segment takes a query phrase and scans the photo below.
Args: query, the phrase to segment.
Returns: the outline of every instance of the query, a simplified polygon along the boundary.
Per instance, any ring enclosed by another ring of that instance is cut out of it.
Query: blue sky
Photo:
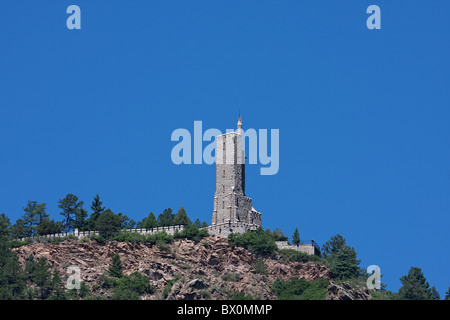
[[[0,210],[14,221],[21,216],[27,200],[45,202],[52,218],[61,219],[56,203],[68,193],[74,193],[88,205],[98,192],[106,206],[140,221],[150,210],[158,214],[168,207],[177,210],[182,204],[191,217],[210,222],[213,206],[215,167],[208,165],[173,165],[170,155],[175,143],[169,139],[173,130],[184,127],[192,132],[194,121],[201,120],[204,128],[234,129],[241,108],[244,128],[280,129],[280,171],[272,176],[259,175],[260,165],[247,165],[246,191],[256,209],[262,212],[263,227],[273,229],[279,227],[290,236],[298,225],[302,239],[313,239],[322,244],[335,234],[342,234],[357,251],[362,266],[379,265],[388,289],[395,291],[401,286],[399,279],[412,266],[421,267],[430,284],[436,286],[442,297],[450,285],[449,265],[450,187],[450,38],[449,1],[420,1],[242,1],[62,1],[3,1],[0,8]],[[366,8],[373,3],[381,7],[381,30],[368,30]],[[68,30],[66,9],[71,3],[81,7],[81,30]]]

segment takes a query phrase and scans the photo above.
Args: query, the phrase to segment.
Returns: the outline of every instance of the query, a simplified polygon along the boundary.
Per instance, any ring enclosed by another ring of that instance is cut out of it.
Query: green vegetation
[[[267,266],[262,258],[257,258],[253,266],[253,270],[254,269],[256,273],[263,275],[267,275],[268,273],[268,271]]]
[[[221,276],[222,280],[229,282],[236,282],[240,281],[241,277],[242,276],[238,273],[234,273],[228,272]]]
[[[297,246],[300,245],[301,241],[300,242],[300,237],[299,232],[297,226],[293,234],[292,239],[292,244],[297,245]]]
[[[71,231],[77,227],[80,231],[96,230],[100,234],[90,238],[102,244],[109,240],[156,245],[161,250],[169,252],[176,258],[169,245],[176,239],[187,239],[202,243],[205,248],[211,248],[210,241],[202,239],[209,235],[203,228],[209,225],[197,219],[193,222],[188,216],[184,208],[180,207],[176,215],[169,207],[156,217],[153,211],[140,221],[136,222],[122,213],[117,214],[104,206],[98,194],[95,196],[90,207],[91,211],[89,218],[82,201],[72,194],[68,194],[58,202],[62,221],[54,221],[47,212],[46,204],[29,200],[23,210],[23,214],[13,225],[5,214],[0,214],[0,300],[27,299],[92,299],[89,287],[81,281],[81,288],[69,290],[65,288],[64,281],[44,258],[35,260],[33,256],[29,257],[24,266],[20,265],[17,254],[10,249],[36,242],[57,244],[68,239],[79,241],[77,237],[70,235],[52,238],[44,235]],[[288,237],[278,228],[273,231],[260,229],[242,234],[230,234],[228,238],[231,245],[244,247],[257,256],[253,266],[255,272],[264,276],[269,272],[263,259],[273,258],[285,263],[294,262],[306,263],[311,262],[326,265],[332,272],[332,281],[337,284],[348,281],[353,288],[365,286],[367,277],[360,265],[356,250],[347,244],[345,238],[338,234],[333,236],[322,247],[322,257],[313,256],[290,249],[278,249],[274,241],[288,241]],[[105,278],[103,286],[112,289],[114,299],[137,299],[144,294],[152,294],[156,288],[151,286],[147,277],[139,273],[124,276],[119,256],[115,254],[110,270],[110,276]],[[412,266],[407,275],[401,277],[402,286],[397,293],[386,290],[383,283],[380,290],[371,290],[372,297],[376,299],[437,300],[441,298],[435,287],[430,286],[420,268]],[[288,280],[277,279],[273,284],[273,289],[278,299],[321,299],[325,297],[328,281],[322,279],[310,282],[293,278]],[[129,231],[130,228],[151,228],[184,224],[184,229],[172,235],[162,232],[147,235]],[[242,278],[239,274],[227,273],[221,276],[224,281],[237,282]],[[297,227],[290,240],[295,245],[302,244]],[[169,294],[171,287],[179,277],[169,282],[161,295],[165,298]],[[241,292],[235,292],[228,297],[242,299],[253,298]],[[445,295],[444,300],[450,300],[450,287]],[[207,299],[211,294],[205,291],[202,296]],[[189,264],[183,264],[182,269],[190,269]]]
[[[120,257],[117,253],[113,256],[112,261],[108,270],[111,277],[117,278],[121,278],[123,275],[123,269]]]
[[[180,276],[177,275],[176,277],[168,281],[168,282],[164,288],[162,294],[162,298],[165,299],[167,298],[171,290],[173,285],[176,281],[180,280]]]
[[[322,248],[322,255],[325,260],[336,278],[341,280],[346,279],[352,279],[361,276],[363,271],[359,267],[360,260],[356,258],[357,254],[354,248],[347,245],[345,239],[341,235],[337,234],[324,244]]]
[[[310,282],[303,279],[299,279],[294,277],[286,281],[278,278],[273,284],[273,288],[274,292],[278,299],[283,300],[324,300],[327,291],[327,287],[329,283],[327,279],[323,278]]]
[[[278,251],[280,255],[279,259],[284,262],[305,262],[312,261],[317,263],[322,264],[324,263],[323,259],[315,255],[311,255],[291,249],[280,249]]]
[[[440,296],[435,287],[434,286],[430,288],[430,286],[422,272],[421,268],[415,267],[411,267],[407,275],[401,277],[400,280],[402,282],[402,286],[398,292],[397,299],[404,300],[439,300]]]
[[[256,231],[243,233],[244,234],[235,234],[233,233],[228,236],[229,241],[231,245],[244,247],[253,253],[262,256],[273,256],[277,249],[275,237],[271,231],[267,228],[265,232],[260,226]]]
[[[184,238],[196,241],[197,242],[201,240],[203,238],[208,236],[209,235],[206,229],[199,229],[198,225],[192,224],[191,224],[181,231],[176,233],[174,237],[177,238]]]
[[[103,284],[104,288],[111,288],[113,292],[112,297],[113,300],[136,300],[140,299],[140,296],[144,294],[153,294],[155,291],[155,286],[151,285],[148,277],[138,272],[131,273],[129,276],[122,274],[122,264],[119,255],[115,254],[109,267],[109,273],[110,277],[105,277]]]

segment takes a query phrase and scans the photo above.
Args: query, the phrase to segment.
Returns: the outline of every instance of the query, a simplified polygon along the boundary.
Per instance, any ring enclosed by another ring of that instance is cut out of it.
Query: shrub
[[[179,232],[174,236],[177,238],[184,238],[198,242],[199,241],[203,238],[208,236],[209,235],[206,229],[200,229],[197,225],[193,224],[191,224],[186,228]]]
[[[240,274],[236,273],[232,273],[228,272],[225,274],[221,276],[223,277],[221,277],[224,281],[231,282],[237,282],[239,281],[241,277]]]
[[[277,251],[280,253],[280,259],[285,262],[304,262],[313,261],[319,263],[323,263],[322,259],[315,255],[311,255],[291,249],[281,249]]]
[[[123,276],[119,279],[115,280],[107,280],[109,286],[113,287],[113,293],[112,300],[136,300],[140,299],[140,295],[145,294],[153,294],[155,291],[155,286],[151,285],[148,278],[144,275],[138,272],[134,272],[128,276]]]
[[[253,266],[253,267],[255,271],[256,272],[263,275],[267,275],[268,273],[267,266],[262,258],[257,258],[255,262]]]
[[[234,292],[230,294],[229,295],[230,300],[260,300],[256,297],[254,297],[250,295],[246,295],[243,291],[238,291],[240,292]]]
[[[273,288],[274,292],[278,299],[283,300],[324,300],[327,291],[328,281],[325,277],[311,282],[309,282],[303,279],[299,279],[294,277],[289,280],[282,280],[278,278],[273,284]]]
[[[227,237],[232,245],[244,247],[253,253],[258,255],[265,256],[270,256],[274,254],[277,249],[276,242],[268,228],[265,232],[260,226],[257,231],[252,231],[241,234],[236,234],[232,233]]]
[[[95,223],[96,228],[99,233],[99,235],[106,239],[110,239],[120,230],[122,223],[122,219],[120,215],[114,214],[109,208],[99,215]]]

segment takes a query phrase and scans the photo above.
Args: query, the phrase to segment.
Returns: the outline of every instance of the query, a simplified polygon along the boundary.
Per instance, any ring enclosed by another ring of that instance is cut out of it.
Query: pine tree
[[[429,284],[426,279],[422,272],[421,268],[415,267],[411,267],[407,275],[401,277],[400,280],[402,282],[402,286],[398,292],[398,298],[401,300],[432,300],[436,299],[438,294],[436,289],[429,288]]]
[[[158,223],[155,216],[153,212],[150,212],[148,216],[142,220],[143,221],[138,222],[137,227],[139,228],[143,228],[147,229],[156,228],[158,225]]]
[[[30,233],[27,231],[29,230],[27,226],[26,227],[25,222],[23,219],[19,218],[20,219],[17,219],[15,224],[11,227],[11,231],[13,238],[22,238],[27,237]]]
[[[91,208],[92,212],[90,215],[89,219],[87,219],[87,226],[86,226],[88,230],[94,230],[95,228],[95,224],[97,219],[100,215],[105,209],[105,207],[102,207],[103,202],[100,199],[99,195],[97,194],[94,198],[90,208]]]
[[[446,293],[444,300],[450,300],[450,286],[448,290]]]
[[[298,229],[297,226],[293,234],[292,239],[292,243],[295,245],[299,246],[300,244],[300,238]]]
[[[62,222],[57,222],[52,219],[47,218],[43,220],[39,223],[37,227],[36,232],[38,235],[43,235],[60,233],[63,229],[63,227]]]
[[[112,257],[112,261],[109,268],[109,274],[111,277],[120,278],[123,276],[123,269],[120,257],[117,253]]]
[[[346,246],[346,242],[344,238],[339,234],[336,235],[331,237],[331,239],[324,244],[323,243],[322,250],[322,254],[325,258],[329,255],[335,253],[343,247]]]
[[[191,222],[187,215],[187,214],[182,205],[173,219],[173,224],[176,225],[182,225],[187,226],[191,224]]]
[[[16,253],[11,250],[10,243],[11,238],[10,235],[10,221],[4,214],[0,214],[0,300],[8,300],[23,299],[26,286],[24,274],[23,270],[20,264]]]
[[[174,215],[171,208],[167,208],[169,209],[165,209],[158,217],[158,225],[161,226],[169,226],[173,225]]]
[[[52,274],[51,287],[51,291],[49,299],[54,300],[66,300],[65,289],[64,284],[59,275],[58,271],[55,268]]]
[[[324,244],[322,248],[322,254],[329,264],[331,270],[336,278],[341,279],[350,279],[358,277],[361,273],[361,269],[359,268],[360,260],[357,259],[357,254],[354,248],[347,245],[345,239],[341,235],[337,234]]]
[[[88,212],[81,206],[76,210],[75,219],[75,220],[73,224],[74,229],[78,229],[80,231],[85,231],[88,229],[87,226],[87,220]]]
[[[44,257],[41,257],[36,264],[32,273],[31,278],[32,282],[38,287],[39,296],[41,300],[47,299],[51,289],[52,281],[51,283],[52,274],[50,269],[50,265]]]
[[[25,236],[33,236],[36,232],[37,225],[44,219],[49,218],[49,214],[46,213],[46,203],[37,203],[37,201],[28,201],[27,205],[24,209],[24,214],[22,218],[25,228],[26,226]]]
[[[76,220],[77,214],[79,214],[79,209],[82,207],[83,203],[82,201],[78,201],[78,197],[72,194],[67,194],[65,198],[58,201],[59,205],[57,206],[63,211],[59,214],[63,215],[64,219],[63,224],[64,228],[64,232],[66,233],[73,229],[74,225],[74,221]]]
[[[121,228],[122,220],[120,216],[113,213],[110,209],[106,209],[103,213],[102,212],[96,221],[95,228],[99,233],[100,236],[106,239],[112,238]]]

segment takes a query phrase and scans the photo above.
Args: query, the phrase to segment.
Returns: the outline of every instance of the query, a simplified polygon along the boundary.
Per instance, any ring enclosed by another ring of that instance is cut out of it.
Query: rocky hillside
[[[331,279],[332,275],[328,268],[314,262],[295,262],[283,263],[276,259],[268,258],[264,259],[267,269],[267,275],[257,273],[254,268],[257,257],[244,248],[231,246],[226,238],[208,237],[199,242],[183,239],[176,239],[171,244],[155,245],[139,243],[109,241],[105,243],[99,243],[93,240],[86,242],[74,240],[66,240],[60,244],[38,243],[19,247],[15,249],[22,264],[32,253],[35,258],[45,257],[52,267],[57,269],[64,280],[68,266],[75,265],[81,269],[81,278],[90,288],[92,295],[102,298],[111,298],[111,291],[102,285],[113,256],[117,253],[121,258],[124,274],[128,275],[137,271],[147,276],[156,288],[156,293],[149,295],[144,295],[142,299],[228,299],[234,294],[241,292],[248,296],[261,299],[277,299],[271,286],[277,278],[285,280],[295,277],[311,281],[321,278]],[[326,299],[367,299],[371,296],[363,289],[356,290],[345,284],[339,286],[330,281]]]

